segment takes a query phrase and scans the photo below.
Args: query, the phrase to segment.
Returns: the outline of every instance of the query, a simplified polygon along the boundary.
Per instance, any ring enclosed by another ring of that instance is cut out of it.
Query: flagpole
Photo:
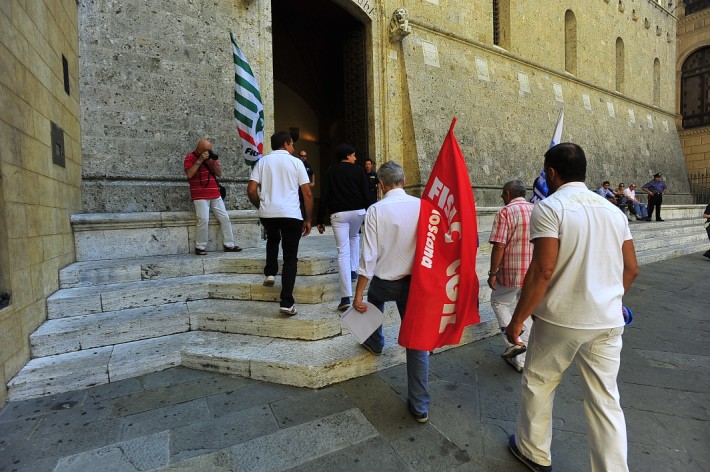
[[[455,116],[452,119],[452,120],[448,133],[453,133],[453,130],[455,126],[457,120]]]

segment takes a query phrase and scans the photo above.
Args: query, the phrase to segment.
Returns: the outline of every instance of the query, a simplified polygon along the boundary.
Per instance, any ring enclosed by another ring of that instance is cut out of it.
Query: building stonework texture
[[[564,140],[579,142],[590,155],[589,184],[595,187],[599,181],[642,181],[661,171],[679,194],[688,190],[674,112],[676,18],[654,1],[628,2],[593,0],[525,2],[499,1],[505,49],[494,45],[493,2],[468,2],[333,0],[335,4],[365,26],[366,39],[368,111],[368,155],[404,163],[409,187],[416,192],[425,182],[452,117],[457,116],[456,136],[461,141],[479,204],[499,204],[495,188],[511,178],[521,178],[530,185],[538,171],[560,109],[565,108]],[[223,159],[224,180],[230,188],[228,208],[249,208],[243,191],[249,172],[241,157],[232,115],[233,71],[228,35],[231,29],[250,61],[260,85],[265,108],[267,141],[274,128],[275,101],[273,94],[274,72],[271,17],[278,13],[279,4],[261,0],[213,1],[160,0],[147,4],[103,1],[79,2],[80,27],[83,152],[84,158],[83,205],[87,212],[113,212],[190,210],[181,161],[200,136],[214,137]],[[404,6],[412,32],[399,41],[389,41],[391,14]],[[575,73],[564,70],[569,55],[574,55]]]
[[[0,101],[3,111],[0,117],[0,292],[10,294],[10,304],[5,307],[0,306],[0,390],[0,406],[8,395],[4,386],[30,358],[29,336],[46,318],[46,298],[58,289],[58,270],[74,261],[74,243],[69,221],[71,214],[81,210],[81,165],[78,80],[78,46],[76,4],[75,0],[35,1],[3,0],[0,4]],[[53,163],[51,123],[61,130],[64,148],[63,165]],[[66,61],[69,94],[65,90],[63,56]]]

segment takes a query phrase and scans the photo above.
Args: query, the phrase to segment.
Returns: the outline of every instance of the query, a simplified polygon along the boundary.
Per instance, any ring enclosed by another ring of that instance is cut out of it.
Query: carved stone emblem
[[[408,13],[406,9],[402,7],[395,9],[390,22],[389,36],[390,42],[401,42],[403,38],[410,34],[412,31],[408,18]]]

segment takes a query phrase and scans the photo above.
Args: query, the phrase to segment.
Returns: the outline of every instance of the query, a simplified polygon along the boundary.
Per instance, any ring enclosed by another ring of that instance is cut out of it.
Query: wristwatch
[[[493,276],[497,274],[497,271],[494,272],[488,271],[488,276]]]

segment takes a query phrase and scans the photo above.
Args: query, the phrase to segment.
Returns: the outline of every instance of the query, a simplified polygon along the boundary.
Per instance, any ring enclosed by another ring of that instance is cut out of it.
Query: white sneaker
[[[523,366],[518,363],[515,359],[506,358],[505,361],[519,373],[522,373],[523,369]]]
[[[295,315],[297,314],[297,310],[294,304],[293,306],[289,307],[280,307],[279,310],[280,313],[291,315]]]
[[[273,276],[266,276],[265,281],[264,279],[263,285],[269,287],[274,286],[275,282],[275,277]]]

